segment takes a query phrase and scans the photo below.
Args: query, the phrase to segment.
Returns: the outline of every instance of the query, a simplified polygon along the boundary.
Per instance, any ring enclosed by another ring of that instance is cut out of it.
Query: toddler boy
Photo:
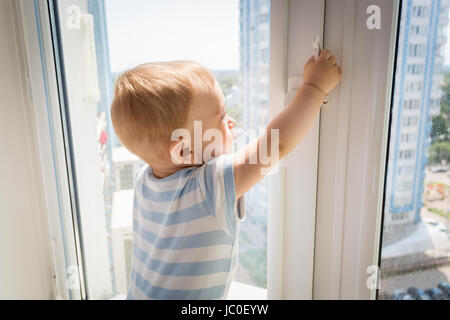
[[[289,105],[268,124],[267,129],[260,137],[233,154],[232,148],[234,120],[226,113],[224,96],[218,83],[210,71],[195,62],[181,61],[150,63],[138,66],[120,75],[115,83],[115,94],[111,109],[112,121],[116,134],[125,147],[138,156],[146,163],[136,174],[133,216],[133,252],[131,278],[127,299],[225,299],[237,265],[239,225],[245,218],[243,195],[265,176],[267,172],[298,145],[311,127],[326,95],[340,82],[342,71],[330,51],[324,49],[316,61],[313,56],[308,60],[304,68],[302,85]],[[267,155],[277,154],[277,157],[261,157]]]

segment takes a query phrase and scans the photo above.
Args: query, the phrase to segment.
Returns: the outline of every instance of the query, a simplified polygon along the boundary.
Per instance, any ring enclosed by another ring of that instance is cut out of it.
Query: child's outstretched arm
[[[307,134],[319,112],[320,108],[327,93],[331,91],[339,82],[342,74],[342,70],[338,65],[334,56],[327,50],[323,50],[316,62],[312,56],[305,65],[303,76],[303,83],[288,106],[275,117],[269,123],[264,134],[237,152],[234,162],[234,174],[236,193],[236,200],[240,197],[264,177],[264,172],[268,172],[270,168],[276,165],[280,160],[291,152],[302,140]],[[271,149],[278,147],[272,144],[272,137],[273,129],[278,130],[279,137],[278,141],[279,155],[278,159],[272,159],[267,163],[261,162],[259,148],[266,148],[263,153],[269,156],[272,154]],[[257,159],[256,163],[250,159]]]

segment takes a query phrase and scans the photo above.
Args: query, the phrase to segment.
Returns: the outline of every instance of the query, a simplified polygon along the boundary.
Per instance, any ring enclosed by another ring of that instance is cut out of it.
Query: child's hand
[[[330,51],[325,49],[320,52],[320,56],[316,61],[313,55],[305,65],[303,75],[303,82],[310,85],[314,86],[321,90],[326,94],[333,90],[337,85],[340,81],[342,73],[342,69],[337,63],[335,58]]]
[[[278,161],[293,151],[306,135],[312,126],[319,113],[325,97],[326,93],[330,92],[340,81],[342,72],[341,68],[337,65],[336,60],[328,50],[323,50],[316,62],[313,57],[309,59],[304,68],[303,82],[304,82],[288,105],[275,117],[271,120],[263,134],[257,139],[239,151],[235,158],[234,169],[234,177],[237,199],[241,196],[262,179],[268,170],[276,165]],[[259,159],[258,155],[262,150],[266,150],[267,154],[271,154],[269,163],[264,163],[259,160],[255,163],[250,159]],[[276,137],[271,135],[276,133]]]

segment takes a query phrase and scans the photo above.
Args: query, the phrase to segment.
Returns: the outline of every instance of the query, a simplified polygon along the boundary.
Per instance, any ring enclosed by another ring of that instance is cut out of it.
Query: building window
[[[404,220],[408,218],[409,214],[408,212],[399,212],[401,213],[396,213],[392,215],[392,220],[395,221],[399,221]],[[406,203],[402,201],[400,202],[398,203]]]
[[[420,100],[418,99],[406,99],[404,102],[404,109],[409,110],[414,110],[419,109],[420,105]],[[414,82],[410,82],[413,84],[414,84]],[[416,92],[415,89],[414,92]]]
[[[412,57],[424,57],[426,53],[426,46],[422,44],[411,44],[409,47],[409,56]]]
[[[407,72],[410,74],[419,75],[423,74],[424,70],[424,65],[422,64],[409,64],[407,67]]]
[[[414,6],[412,9],[412,16],[415,17],[425,18],[428,17],[429,11],[429,7],[425,6]]]
[[[410,159],[414,157],[415,153],[415,151],[413,150],[400,150],[399,157],[399,159]]]
[[[419,125],[418,124],[418,117],[416,116],[408,116],[403,118],[402,125],[406,127],[415,126]]]
[[[414,133],[403,133],[405,134],[401,134],[401,142],[404,143],[416,142],[416,134]]]
[[[411,31],[411,36],[426,36],[428,32],[428,26],[426,25],[413,25],[410,27]]]

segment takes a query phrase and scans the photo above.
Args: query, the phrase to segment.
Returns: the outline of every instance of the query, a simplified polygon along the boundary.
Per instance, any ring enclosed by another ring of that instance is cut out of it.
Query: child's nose
[[[228,116],[229,120],[228,118],[228,125],[231,130],[234,126],[235,128],[236,122],[232,117]]]

